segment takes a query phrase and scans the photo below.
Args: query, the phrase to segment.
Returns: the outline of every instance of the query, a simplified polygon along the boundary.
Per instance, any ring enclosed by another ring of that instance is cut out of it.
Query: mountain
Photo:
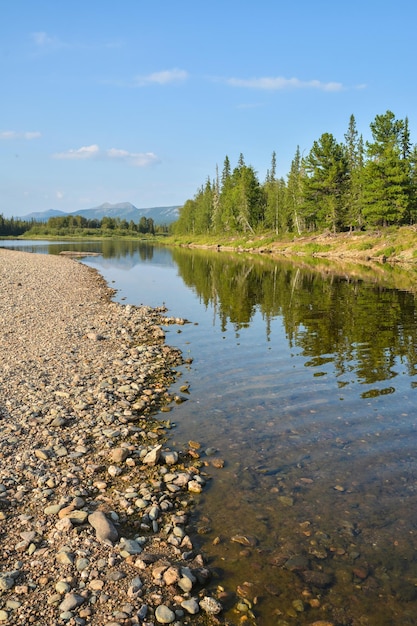
[[[34,212],[24,216],[17,218],[24,220],[33,220],[38,221],[45,222],[51,217],[63,217],[69,214],[59,210],[55,210],[51,209],[43,212]]]
[[[62,217],[68,215],[79,215],[91,220],[96,219],[100,220],[104,217],[108,217],[124,219],[138,223],[141,217],[152,218],[156,225],[167,225],[177,220],[179,213],[179,205],[172,206],[143,208],[139,209],[129,202],[123,202],[115,204],[104,203],[97,207],[70,212],[64,212],[57,210],[50,210],[43,212],[34,212],[20,218],[24,220],[32,220],[46,222],[51,217]]]

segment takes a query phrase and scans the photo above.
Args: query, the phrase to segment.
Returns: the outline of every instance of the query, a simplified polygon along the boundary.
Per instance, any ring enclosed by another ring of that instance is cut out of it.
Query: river
[[[312,264],[241,254],[162,247],[136,242],[4,242],[0,245],[46,254],[77,249],[99,252],[99,256],[84,257],[83,262],[97,269],[116,292],[116,301],[167,307],[169,315],[188,319],[184,326],[166,326],[166,342],[180,348],[189,363],[183,366],[176,387],[188,386],[187,401],[173,406],[169,415],[174,425],[171,445],[187,449],[189,440],[200,442],[199,456],[204,463],[209,487],[196,499],[195,518],[199,543],[214,573],[216,583],[225,590],[226,613],[231,622],[264,626],[307,625],[322,620],[337,626],[415,624],[417,611],[417,310],[413,284],[417,284],[414,270],[405,271],[387,266],[338,269],[323,261]]]

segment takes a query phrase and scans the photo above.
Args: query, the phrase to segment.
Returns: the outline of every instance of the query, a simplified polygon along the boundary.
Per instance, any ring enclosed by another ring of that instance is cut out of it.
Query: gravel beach
[[[198,457],[192,450],[174,450],[169,447],[169,405],[176,400],[167,390],[177,376],[176,368],[183,362],[179,351],[166,345],[162,325],[184,322],[164,317],[164,310],[118,304],[111,301],[111,291],[95,271],[68,257],[0,250],[0,624],[79,625],[112,626],[142,624],[220,624],[222,606],[213,590],[209,569],[193,543],[190,515],[194,500],[205,487],[205,478]],[[156,419],[155,414],[161,408],[168,410]]]

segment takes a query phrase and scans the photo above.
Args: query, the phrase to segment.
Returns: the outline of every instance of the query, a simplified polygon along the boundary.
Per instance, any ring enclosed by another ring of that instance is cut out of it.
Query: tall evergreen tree
[[[328,228],[335,232],[341,229],[344,225],[346,209],[346,187],[348,175],[348,164],[344,147],[336,141],[332,134],[324,133],[319,140],[314,142],[309,154],[303,161],[306,176],[303,180],[303,212],[307,225],[311,228]]]
[[[394,114],[388,110],[385,114],[376,116],[374,121],[370,125],[373,141],[366,144],[368,158],[363,170],[363,214],[367,222],[372,225],[402,224],[408,213],[410,194],[410,184],[409,161],[402,156],[409,150],[404,146],[408,140],[404,136],[405,125],[404,121],[396,119]]]
[[[265,212],[265,227],[268,229],[273,229],[278,235],[279,229],[279,203],[280,199],[279,194],[279,185],[276,179],[276,154],[274,150],[272,154],[271,163],[271,167],[267,172],[264,188],[266,201]]]
[[[291,224],[296,231],[299,235],[305,226],[301,222],[301,207],[303,199],[302,186],[303,175],[301,154],[299,146],[297,146],[295,155],[291,163],[291,166],[287,181],[286,206],[289,219],[289,228],[291,231]]]
[[[350,229],[355,228],[360,228],[363,222],[362,213],[362,171],[364,163],[364,157],[363,138],[358,133],[356,126],[356,121],[353,113],[350,117],[348,129],[345,135],[345,142],[348,167],[348,174],[346,190],[346,210],[345,223]]]

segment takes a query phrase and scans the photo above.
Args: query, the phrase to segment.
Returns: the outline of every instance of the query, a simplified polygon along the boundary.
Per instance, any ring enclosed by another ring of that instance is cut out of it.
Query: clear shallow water
[[[203,449],[215,447],[226,465],[221,470],[210,466],[210,457],[201,456],[208,464],[209,488],[202,494],[196,514],[201,544],[230,599],[226,601],[229,618],[238,624],[242,613],[235,612],[237,589],[252,600],[257,624],[309,624],[321,619],[337,624],[416,624],[417,601],[417,410],[416,406],[417,312],[413,293],[385,287],[382,278],[354,279],[261,258],[204,252],[105,242],[103,256],[84,258],[85,263],[96,268],[117,291],[116,299],[134,304],[167,305],[170,314],[191,320],[189,325],[167,328],[167,341],[194,359],[190,366],[184,366],[178,384],[190,384],[189,401],[174,407],[169,417],[178,425],[172,432],[176,446],[186,447],[189,439],[200,441]],[[36,244],[32,251],[55,253],[78,244]],[[247,537],[246,546],[231,540],[235,536]]]

